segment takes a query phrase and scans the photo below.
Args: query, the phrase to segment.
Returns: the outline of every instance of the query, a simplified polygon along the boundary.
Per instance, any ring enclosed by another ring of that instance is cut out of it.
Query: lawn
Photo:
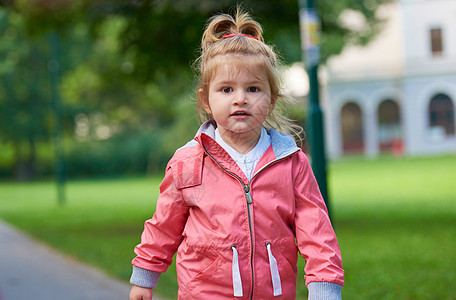
[[[346,273],[346,288],[344,292],[345,299],[456,299],[455,285],[456,281],[456,216],[456,156],[445,156],[441,157],[398,159],[391,158],[376,160],[348,160],[331,164],[330,183],[335,224],[341,247]]]
[[[348,159],[330,163],[328,168],[332,215],[342,251],[347,284],[343,290],[344,299],[456,299],[456,254],[456,187],[456,155],[426,158],[384,158],[372,160],[360,159]],[[55,186],[50,182],[28,183],[0,183],[0,218],[9,222],[60,250],[96,266],[117,277],[128,280],[131,270],[130,261],[133,257],[133,247],[138,243],[144,220],[152,216],[161,177],[138,178],[85,181],[70,181],[66,187],[67,202],[62,207],[57,206]],[[169,272],[161,277],[157,293],[172,299],[176,298],[176,281],[172,266]],[[306,292],[301,278],[299,278],[299,299],[305,299]],[[304,264],[300,260],[300,270]]]

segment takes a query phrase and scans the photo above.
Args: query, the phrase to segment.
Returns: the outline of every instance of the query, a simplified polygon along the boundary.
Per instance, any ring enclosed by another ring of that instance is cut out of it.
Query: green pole
[[[307,128],[307,139],[310,148],[312,167],[321,192],[326,204],[329,214],[330,208],[327,187],[327,176],[325,146],[323,120],[323,113],[320,106],[319,99],[318,67],[320,62],[320,23],[314,0],[299,0],[300,30],[301,28],[303,56],[309,79],[309,98]]]
[[[62,142],[63,120],[63,109],[59,91],[59,87],[61,75],[60,56],[60,47],[59,36],[55,31],[48,34],[48,40],[50,47],[50,56],[48,64],[48,68],[50,75],[50,79],[52,95],[52,107],[55,117],[55,121],[53,124],[53,140],[55,155],[56,183],[57,187],[57,197],[59,205],[63,205],[65,202],[65,163]]]

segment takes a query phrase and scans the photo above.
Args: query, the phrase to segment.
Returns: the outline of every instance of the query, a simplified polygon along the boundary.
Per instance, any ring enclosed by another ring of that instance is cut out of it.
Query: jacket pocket
[[[216,251],[210,250],[205,251],[200,249],[193,253],[182,261],[178,262],[178,278],[180,293],[184,296],[192,295],[193,298],[197,296],[200,292],[208,292],[212,290],[216,290],[223,287],[219,286],[227,282],[227,279],[230,273],[226,274],[228,266],[228,261],[220,254],[216,253]]]
[[[294,299],[296,293],[297,271],[297,260],[298,252],[293,240],[289,239],[278,239],[280,240],[264,241],[263,244],[264,257],[266,265],[260,270],[265,273],[263,284],[269,288],[267,294],[272,300],[274,296],[280,296],[279,299]]]

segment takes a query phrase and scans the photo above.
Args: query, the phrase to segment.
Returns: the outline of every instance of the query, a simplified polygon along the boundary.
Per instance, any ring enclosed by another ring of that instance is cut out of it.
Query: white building
[[[398,0],[397,4],[385,6],[378,12],[389,19],[380,35],[366,47],[348,47],[340,55],[329,60],[327,66],[328,76],[326,86],[323,91],[326,133],[329,156],[335,157],[348,153],[364,153],[370,156],[375,156],[384,151],[403,151],[407,154],[417,155],[443,153],[456,153],[455,117],[456,85],[456,0]]]

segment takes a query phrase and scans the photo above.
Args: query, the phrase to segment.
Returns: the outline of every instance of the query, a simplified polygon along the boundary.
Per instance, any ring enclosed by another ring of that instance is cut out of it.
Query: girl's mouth
[[[238,117],[245,116],[249,116],[250,114],[248,112],[244,111],[236,111],[230,115],[233,116],[240,116]]]

